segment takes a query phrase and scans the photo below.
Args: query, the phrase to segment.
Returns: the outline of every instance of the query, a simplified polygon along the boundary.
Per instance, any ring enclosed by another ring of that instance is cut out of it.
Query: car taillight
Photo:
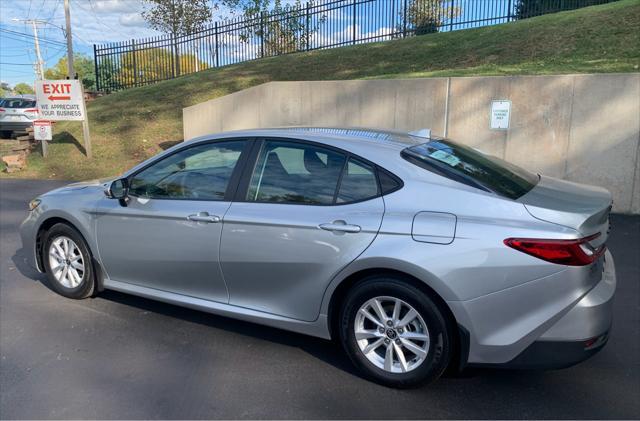
[[[591,236],[573,240],[534,239],[528,238],[509,238],[504,240],[504,244],[517,250],[549,262],[565,265],[574,266],[583,266],[591,264],[596,260],[605,252],[606,248],[604,244],[596,249],[589,244],[590,241],[600,236],[600,232]]]
[[[5,112],[6,110],[2,108],[0,108],[0,112]]]
[[[34,109],[26,109],[25,112],[28,113],[38,113],[38,109],[36,108],[32,108]]]

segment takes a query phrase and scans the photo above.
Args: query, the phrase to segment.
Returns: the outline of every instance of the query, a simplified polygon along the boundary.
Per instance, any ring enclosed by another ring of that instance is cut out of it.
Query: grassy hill
[[[182,139],[182,108],[270,81],[305,80],[321,80],[450,76],[636,72],[640,63],[640,0],[623,0],[618,2],[489,27],[376,43],[269,58],[205,71],[152,85],[118,92],[93,101],[88,107],[93,143],[93,159],[87,159],[81,152],[82,132],[80,123],[61,122],[56,125],[54,138],[46,161],[37,152],[30,155],[28,169],[10,176],[38,178],[82,179],[115,175]]]

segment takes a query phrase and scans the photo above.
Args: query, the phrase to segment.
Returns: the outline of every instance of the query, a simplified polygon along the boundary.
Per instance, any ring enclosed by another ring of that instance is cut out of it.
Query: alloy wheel
[[[423,317],[408,303],[398,298],[386,296],[379,296],[366,301],[359,309],[356,315],[354,325],[355,338],[360,350],[370,362],[379,368],[391,373],[405,373],[414,370],[424,362],[428,354],[430,343],[429,331]]]
[[[71,239],[65,236],[57,236],[51,243],[49,247],[49,265],[51,269],[53,277],[63,286],[67,288],[75,288],[79,286],[84,276],[85,271],[84,260],[81,252],[77,244]]]

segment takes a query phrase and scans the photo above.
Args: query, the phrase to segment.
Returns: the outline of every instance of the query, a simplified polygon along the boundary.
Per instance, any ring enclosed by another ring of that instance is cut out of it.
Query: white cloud
[[[132,12],[137,12],[141,10],[142,6],[141,2],[137,0],[94,0],[94,8],[97,13],[113,13]]]
[[[118,22],[123,26],[130,27],[140,27],[144,28],[148,26],[146,22],[140,13],[127,13],[120,15]]]

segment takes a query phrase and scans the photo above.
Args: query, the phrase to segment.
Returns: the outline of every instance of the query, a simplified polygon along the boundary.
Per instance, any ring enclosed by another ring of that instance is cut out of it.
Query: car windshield
[[[456,143],[449,140],[439,139],[433,139],[429,142],[406,148],[401,155],[410,162],[446,177],[472,186],[486,190],[511,199],[517,199],[532,189],[539,180],[539,176],[496,157],[485,154],[473,148]]]
[[[8,99],[4,99],[0,101],[0,107],[6,108],[19,109],[28,108],[32,108],[36,106],[36,101],[31,99],[19,98],[12,98]]]

